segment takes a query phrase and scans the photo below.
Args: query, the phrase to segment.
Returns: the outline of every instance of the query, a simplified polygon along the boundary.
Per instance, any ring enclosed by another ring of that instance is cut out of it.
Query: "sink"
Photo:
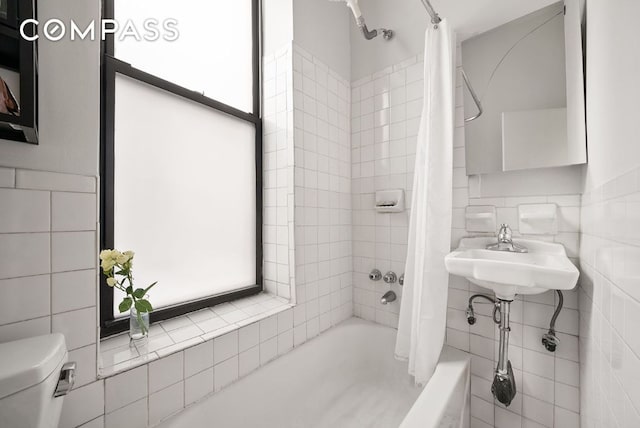
[[[528,253],[517,253],[487,250],[485,246],[497,242],[495,237],[479,237],[477,238],[462,238],[459,248],[449,254],[445,258],[445,263],[448,273],[464,277],[476,285],[493,290],[497,298],[505,300],[513,300],[516,294],[538,294],[550,290],[569,290],[574,288],[578,279],[579,271],[567,257],[565,249],[561,244],[549,242],[521,239],[512,241],[528,248]]]

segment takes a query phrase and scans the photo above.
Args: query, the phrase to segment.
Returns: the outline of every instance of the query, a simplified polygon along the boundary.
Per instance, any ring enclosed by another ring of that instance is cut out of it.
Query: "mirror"
[[[473,89],[482,107],[482,113],[478,118],[465,122],[466,158],[467,175],[579,164],[586,162],[586,139],[581,14],[578,0],[569,0],[553,4],[462,42],[462,65],[469,84],[464,86],[464,104],[465,118],[476,116],[479,110],[469,87]]]

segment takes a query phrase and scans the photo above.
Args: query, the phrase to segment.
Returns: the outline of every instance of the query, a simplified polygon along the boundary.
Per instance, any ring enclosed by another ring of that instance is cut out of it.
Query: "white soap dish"
[[[403,189],[394,189],[390,190],[376,191],[375,204],[376,211],[380,213],[396,213],[404,211],[405,207],[405,197]]]

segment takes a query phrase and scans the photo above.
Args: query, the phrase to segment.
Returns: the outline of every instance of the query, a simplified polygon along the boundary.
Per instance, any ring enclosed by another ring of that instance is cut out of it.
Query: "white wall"
[[[352,79],[356,80],[372,72],[400,62],[423,51],[424,31],[431,20],[420,0],[360,0],[359,4],[369,29],[386,28],[394,30],[395,34],[393,41],[387,43],[380,38],[370,41],[365,40],[354,22],[351,23],[352,64]],[[432,5],[442,18],[446,18],[458,32],[459,40],[490,29],[555,2],[557,0],[532,0],[515,2],[511,0],[431,0]]]
[[[640,97],[640,85],[637,80],[640,67],[640,59],[635,43],[640,35],[635,14],[640,13],[640,3],[632,0],[617,0],[613,1],[591,0],[587,6],[588,19],[587,32],[587,74],[588,143],[589,165],[586,175],[587,189],[592,189],[640,165],[640,145],[637,138],[640,133],[640,121],[638,121],[638,101]]]
[[[263,26],[263,55],[267,56],[272,54],[284,46],[287,46],[293,38],[293,7],[292,0],[263,0],[262,4]]]
[[[582,285],[580,300],[581,389],[582,427],[587,428],[605,426],[640,427],[640,348],[637,329],[640,311],[640,146],[637,138],[640,127],[637,118],[640,112],[637,101],[640,95],[637,77],[640,66],[640,52],[637,48],[640,31],[636,18],[640,13],[640,3],[633,0],[589,0],[587,7],[587,120],[589,163],[586,170],[587,192],[583,195],[581,250]]]
[[[293,26],[295,42],[327,65],[341,76],[350,79],[350,63],[349,23],[352,19],[351,13],[344,3],[327,0],[294,0],[293,5]]]
[[[41,39],[39,43],[39,129],[40,141],[38,146],[0,140],[0,165],[23,168],[90,175],[97,175],[98,169],[99,134],[100,114],[100,51],[99,42],[61,40],[57,43]],[[64,19],[68,23],[71,18],[83,29],[90,20],[100,18],[100,1],[96,0],[77,2],[54,0],[38,3],[38,17],[42,21],[55,17]]]
[[[424,35],[429,18],[427,13],[419,0],[362,0],[359,4],[369,29],[385,28],[394,30],[394,38],[390,41],[385,41],[379,36],[372,40],[366,40],[361,33],[354,20],[350,22],[351,56],[351,74],[352,80],[357,80],[367,75],[398,63],[422,52],[424,44]]]

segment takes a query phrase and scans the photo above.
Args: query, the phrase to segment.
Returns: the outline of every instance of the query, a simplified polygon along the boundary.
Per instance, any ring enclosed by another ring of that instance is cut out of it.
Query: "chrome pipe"
[[[357,18],[357,24],[366,40],[370,40],[376,37],[381,33],[383,35],[383,39],[390,40],[393,36],[393,31],[384,28],[369,30],[365,22],[364,18],[361,16]]]
[[[483,109],[481,103],[468,78],[464,70],[465,69],[461,69],[462,75],[464,82],[467,87],[478,110],[477,114],[471,117],[463,119],[466,123],[474,120],[480,117],[483,113]]]
[[[431,4],[428,0],[421,0],[424,6],[428,13],[431,17],[431,22],[435,25],[439,24],[442,20],[437,13]]]
[[[507,301],[499,299],[500,311],[500,327],[499,358],[496,373],[501,376],[507,376],[508,349],[510,328],[509,325],[510,307],[511,301]]]

